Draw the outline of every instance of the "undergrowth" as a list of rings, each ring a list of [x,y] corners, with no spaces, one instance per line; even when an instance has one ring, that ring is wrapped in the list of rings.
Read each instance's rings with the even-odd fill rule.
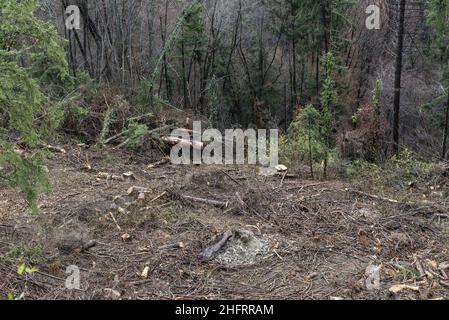
[[[403,190],[409,188],[414,185],[430,185],[440,183],[442,180],[447,181],[445,174],[445,167],[443,164],[422,160],[418,158],[410,150],[403,150],[399,156],[395,156],[381,164],[376,164],[365,161],[359,160],[354,161],[346,167],[346,176],[351,180],[356,181],[362,186],[367,189],[380,192],[385,192],[395,190]]]

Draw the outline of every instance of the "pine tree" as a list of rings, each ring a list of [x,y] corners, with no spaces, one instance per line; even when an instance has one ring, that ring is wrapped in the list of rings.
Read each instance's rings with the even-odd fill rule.
[[[282,156],[287,163],[297,163],[298,161],[303,162],[309,166],[312,179],[315,179],[314,164],[323,160],[325,153],[325,148],[322,136],[321,123],[322,117],[321,113],[312,105],[308,105],[297,113],[288,130],[288,134],[281,142]]]
[[[69,73],[62,41],[58,36],[55,29],[50,23],[46,23],[36,18],[34,14],[38,2],[34,0],[0,0],[0,121],[2,121],[0,129],[0,184],[6,185],[10,187],[19,187],[25,194],[28,201],[35,211],[37,207],[36,202],[39,193],[49,188],[45,168],[42,164],[43,153],[38,151],[42,133],[46,128],[41,126],[36,117],[39,113],[48,114],[44,110],[45,106],[51,105],[46,93],[50,92],[54,94],[58,83],[70,82]]]
[[[329,52],[324,55],[323,63],[325,71],[325,78],[322,85],[322,89],[320,94],[320,98],[322,109],[322,132],[325,148],[326,146],[324,161],[324,176],[327,177],[327,167],[329,158],[329,154],[331,146],[331,135],[333,123],[332,122],[332,111],[331,109],[333,105],[337,100],[337,92],[334,79],[335,60],[334,56],[332,52]]]
[[[311,178],[314,179],[314,169],[313,165],[319,152],[316,151],[317,147],[321,145],[319,133],[320,125],[320,119],[321,115],[312,105],[308,105],[307,107],[303,109],[299,115],[300,122],[303,128],[303,133],[306,138],[307,143],[307,147],[308,161],[310,170]]]

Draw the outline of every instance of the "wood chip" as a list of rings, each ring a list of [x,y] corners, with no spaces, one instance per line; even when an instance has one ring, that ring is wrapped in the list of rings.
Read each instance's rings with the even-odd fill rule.
[[[140,192],[142,193],[139,193],[137,200],[140,205],[144,204],[144,203],[146,199],[146,194],[144,192]]]
[[[137,180],[137,179],[134,174],[133,172],[125,172],[124,174],[123,172],[123,177],[128,180]]]
[[[142,193],[148,193],[149,191],[149,189],[147,188],[135,186],[132,187],[127,190],[127,192],[128,196],[137,197]]]
[[[147,278],[148,278],[149,273],[150,269],[147,265],[143,270],[141,274],[141,277],[146,279]]]

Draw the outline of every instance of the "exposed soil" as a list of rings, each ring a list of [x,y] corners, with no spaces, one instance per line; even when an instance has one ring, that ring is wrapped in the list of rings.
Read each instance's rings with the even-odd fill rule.
[[[353,187],[349,182],[333,181],[322,182],[303,179],[301,174],[283,179],[279,176],[266,177],[259,175],[257,167],[179,166],[164,164],[152,168],[147,166],[163,158],[158,153],[140,156],[120,151],[86,149],[80,146],[67,147],[67,154],[56,154],[48,163],[54,192],[40,198],[40,216],[31,216],[20,194],[10,190],[0,190],[0,254],[9,258],[0,260],[0,297],[5,298],[10,293],[28,299],[325,299],[429,299],[448,298],[449,246],[445,215],[441,212],[413,206],[404,202],[394,203],[348,192]],[[235,233],[210,262],[200,258],[201,252],[229,230]],[[81,287],[78,291],[65,289],[66,267],[76,265],[81,271]],[[366,271],[369,266],[380,266],[379,284],[372,287],[372,279],[367,279]],[[19,275],[16,270],[23,260],[39,269],[37,273]],[[146,188],[145,199],[129,196],[127,190],[134,186]],[[126,172],[132,172],[137,180],[98,177],[100,172],[121,177]],[[194,201],[184,196],[218,201],[227,204],[222,206]],[[408,200],[422,199],[422,190],[409,190]],[[438,208],[449,208],[445,197],[438,199]],[[398,284],[407,284],[397,294],[393,294],[391,288]],[[83,251],[83,246],[92,239],[97,245]]]

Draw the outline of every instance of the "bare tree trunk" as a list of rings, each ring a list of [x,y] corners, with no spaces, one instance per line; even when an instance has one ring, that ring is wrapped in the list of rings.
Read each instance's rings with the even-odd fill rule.
[[[168,62],[166,53],[164,51],[163,62],[163,68],[165,75],[165,80],[166,90],[167,100],[170,101],[172,95],[171,86],[171,81],[168,72]],[[161,17],[161,34],[164,48],[166,44],[166,43],[168,24],[168,0],[166,0],[165,3],[165,10],[164,19],[163,23]]]
[[[404,30],[405,18],[405,14],[406,0],[400,0],[399,25],[398,35],[397,39],[398,39],[396,55],[395,79],[394,90],[394,109],[393,132],[393,153],[398,154],[400,149],[399,146],[399,138],[400,116],[401,85],[401,84],[403,57]]]
[[[449,86],[448,89],[448,95],[447,99],[446,110],[445,125],[443,143],[442,156],[442,160],[445,160],[447,156],[447,143],[449,132]]]
[[[297,56],[296,48],[297,44],[296,39],[296,34],[295,25],[296,24],[292,23],[292,38],[291,42],[292,50],[292,85],[293,93],[292,91],[293,97],[293,104],[297,103],[298,96],[297,91],[297,59],[296,54]],[[296,16],[296,11],[294,3],[291,0],[291,16],[294,17]]]
[[[183,91],[183,95],[184,99],[183,103],[185,111],[188,107],[188,98],[187,79],[186,71],[185,56],[185,49],[184,40],[182,40],[181,43],[181,49],[182,69],[182,73]]]

